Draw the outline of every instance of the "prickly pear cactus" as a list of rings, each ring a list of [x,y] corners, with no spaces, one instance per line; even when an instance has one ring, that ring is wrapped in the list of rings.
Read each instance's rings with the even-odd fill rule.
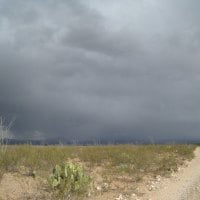
[[[56,165],[53,170],[53,173],[55,177],[60,177],[61,175],[62,170],[60,166],[58,165]]]
[[[67,162],[60,165],[56,165],[53,170],[53,174],[49,179],[49,183],[52,189],[53,189],[58,192],[60,196],[63,196],[67,194],[71,194],[76,193],[74,194],[81,193],[82,193],[86,191],[88,186],[89,186],[90,181],[90,177],[85,175],[83,168],[80,165],[69,162]]]

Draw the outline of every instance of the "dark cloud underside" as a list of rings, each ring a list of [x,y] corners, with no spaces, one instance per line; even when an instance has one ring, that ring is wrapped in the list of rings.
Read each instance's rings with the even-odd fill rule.
[[[105,138],[113,139],[120,138],[185,138],[200,138],[200,50],[200,36],[199,15],[200,3],[196,0],[155,0],[151,1],[131,0],[120,1],[80,0],[75,1],[35,0],[20,1],[8,0],[0,0],[0,114],[4,116],[15,116],[16,120],[12,131],[16,137],[29,138],[42,138],[63,137],[67,139],[80,138],[78,139]]]

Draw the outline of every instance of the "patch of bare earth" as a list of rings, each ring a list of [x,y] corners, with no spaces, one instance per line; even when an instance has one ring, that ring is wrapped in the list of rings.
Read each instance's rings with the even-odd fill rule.
[[[7,173],[3,175],[3,176],[0,183],[0,200],[25,200],[32,199],[30,200],[42,199],[46,199],[46,198],[48,195],[42,187],[41,182],[42,181],[37,178],[35,180],[34,178],[15,173]]]

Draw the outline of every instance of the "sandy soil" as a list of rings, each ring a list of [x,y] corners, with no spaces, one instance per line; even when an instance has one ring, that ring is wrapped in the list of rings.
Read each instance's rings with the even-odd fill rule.
[[[171,178],[162,180],[157,186],[158,189],[154,190],[155,191],[150,191],[142,198],[140,199],[159,200],[199,200],[200,198],[200,147],[198,147],[195,151],[195,157],[192,161],[187,163],[187,167],[184,167],[180,169],[177,173],[173,174]]]
[[[3,176],[0,183],[0,200],[26,200],[30,199],[31,200],[48,199],[49,195],[48,192],[46,192],[42,185],[43,180],[37,178],[35,179],[29,176],[22,176],[21,174],[15,173],[7,173],[3,175]]]

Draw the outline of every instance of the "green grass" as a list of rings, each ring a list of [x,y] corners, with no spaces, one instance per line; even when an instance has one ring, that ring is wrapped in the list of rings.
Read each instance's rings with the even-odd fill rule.
[[[52,168],[57,164],[61,164],[65,161],[75,159],[83,163],[91,168],[94,166],[99,165],[103,166],[109,173],[109,171],[120,173],[136,174],[140,173],[157,174],[159,173],[163,175],[167,174],[173,171],[177,170],[178,165],[182,164],[185,159],[189,160],[193,158],[194,145],[146,145],[138,146],[130,145],[96,146],[45,146],[18,145],[14,146],[8,146],[7,150],[5,154],[0,155],[0,172],[12,171],[16,171],[22,166],[26,167],[27,169],[39,171],[51,172]]]

